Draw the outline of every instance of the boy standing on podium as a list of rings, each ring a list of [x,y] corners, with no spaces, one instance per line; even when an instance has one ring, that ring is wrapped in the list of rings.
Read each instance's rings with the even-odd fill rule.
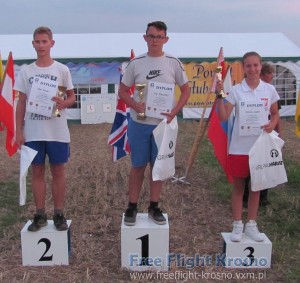
[[[32,44],[37,54],[37,60],[31,64],[22,67],[17,77],[14,88],[15,90],[19,91],[19,98],[16,110],[16,142],[19,148],[24,144],[38,152],[31,164],[32,170],[32,188],[36,208],[36,212],[31,223],[28,228],[29,231],[36,232],[42,227],[48,225],[45,209],[46,188],[45,171],[45,160],[48,155],[52,178],[52,193],[54,205],[53,219],[55,227],[59,231],[63,231],[68,229],[68,225],[63,213],[66,188],[66,181],[64,164],[68,161],[70,153],[70,134],[68,128],[65,109],[72,106],[75,101],[75,96],[70,71],[66,66],[52,59],[50,52],[55,43],[52,32],[48,27],[39,27],[34,31]],[[31,95],[36,96],[38,93],[32,93],[34,83],[40,79],[45,80],[45,85],[60,87],[66,89],[64,97],[60,97],[54,94],[52,98],[56,111],[56,115],[52,114],[42,115],[37,113],[29,112],[27,102]]]
[[[150,203],[148,209],[148,216],[157,224],[165,224],[166,220],[158,204],[162,189],[163,181],[154,181],[152,178],[152,171],[158,152],[153,135],[153,131],[162,120],[157,118],[145,117],[144,114],[146,109],[145,102],[141,102],[136,91],[132,99],[130,95],[130,87],[134,84],[145,84],[145,88],[144,92],[147,96],[148,88],[148,84],[153,83],[176,84],[180,87],[181,94],[177,103],[175,103],[175,96],[173,99],[173,107],[170,113],[163,113],[167,119],[168,124],[175,117],[186,103],[190,95],[190,89],[188,79],[185,71],[180,61],[171,55],[164,52],[162,47],[168,42],[167,27],[165,23],[160,21],[152,22],[147,25],[146,33],[143,37],[148,47],[148,52],[137,57],[130,61],[125,71],[120,85],[119,94],[120,98],[131,108],[131,117],[128,127],[128,138],[131,151],[131,161],[132,165],[129,178],[129,203],[125,215],[124,221],[125,225],[131,226],[136,224],[136,216],[138,211],[137,204],[144,179],[144,175],[148,162],[150,165],[150,174],[149,178],[150,188]],[[143,117],[144,119],[138,118]]]

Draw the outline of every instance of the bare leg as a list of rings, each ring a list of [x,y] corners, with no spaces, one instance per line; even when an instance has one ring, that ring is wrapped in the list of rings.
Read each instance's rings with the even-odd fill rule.
[[[245,183],[245,178],[235,178],[234,176],[233,181],[233,187],[231,199],[232,207],[232,212],[234,221],[238,221],[241,220],[242,216],[243,200],[243,195]]]
[[[45,165],[32,165],[32,188],[36,209],[43,209],[45,208],[46,188],[46,184],[44,174],[45,176]]]
[[[256,220],[259,205],[260,195],[260,191],[256,192],[251,191],[251,188],[249,191],[248,208],[248,220]]]
[[[144,174],[146,167],[147,166],[142,166],[144,167],[132,167],[130,172],[129,181],[129,202],[133,203],[137,203],[139,198],[139,196],[142,186],[144,178]]]
[[[52,182],[52,193],[54,204],[54,208],[57,209],[63,210],[66,191],[66,186],[65,169],[64,164],[51,164]]]
[[[163,181],[153,181],[152,176],[152,171],[153,167],[151,164],[150,177],[149,175],[150,189],[150,201],[157,202],[159,202],[160,198],[161,190],[162,192]]]

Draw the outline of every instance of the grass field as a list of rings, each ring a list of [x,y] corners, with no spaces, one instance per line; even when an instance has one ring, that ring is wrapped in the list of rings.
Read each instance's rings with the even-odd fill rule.
[[[28,178],[27,203],[23,208],[18,205],[18,178],[19,159],[18,155],[8,158],[4,148],[4,135],[0,132],[0,169],[0,282],[48,282],[175,282],[175,280],[149,279],[133,279],[131,273],[121,268],[120,251],[120,232],[121,218],[127,204],[127,183],[130,166],[130,160],[127,156],[116,163],[111,163],[111,148],[107,143],[107,138],[111,128],[110,124],[92,125],[71,124],[70,128],[71,134],[71,160],[67,166],[68,188],[65,212],[68,219],[72,219],[72,247],[69,266],[36,267],[22,266],[20,232],[27,220],[31,218],[35,210],[30,189],[30,172]],[[231,218],[230,195],[231,188],[214,156],[212,147],[205,135],[188,178],[190,185],[179,183],[166,182],[161,198],[161,208],[168,213],[170,225],[170,252],[191,256],[196,254],[205,255],[214,255],[222,252],[221,232],[231,231]],[[229,276],[225,278],[243,275],[240,279],[226,279],[225,282],[258,282],[258,275],[264,275],[259,282],[300,282],[300,220],[300,210],[299,206],[300,196],[300,161],[299,139],[294,135],[294,120],[284,120],[284,159],[289,182],[269,191],[270,205],[259,209],[258,221],[260,230],[268,235],[273,244],[271,268],[266,270],[250,270],[240,269],[232,270],[214,266],[196,267],[192,270],[188,270],[184,267],[172,267],[169,276],[177,271],[185,274],[190,271],[210,274],[223,273]],[[194,139],[195,131],[199,123],[195,121],[180,120],[176,156],[176,175],[183,176]],[[140,197],[139,212],[146,212],[149,196],[149,186],[146,181]],[[53,209],[50,190],[47,195],[47,213],[50,218]],[[220,281],[205,277],[197,282],[213,282]],[[46,181],[51,184],[49,175]],[[196,282],[195,280],[186,280],[186,282]]]

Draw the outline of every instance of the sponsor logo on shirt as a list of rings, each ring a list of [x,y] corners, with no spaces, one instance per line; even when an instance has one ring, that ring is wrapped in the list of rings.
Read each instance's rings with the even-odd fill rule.
[[[146,77],[147,80],[150,80],[157,77],[162,75],[161,72],[161,70],[151,70],[147,76]]]

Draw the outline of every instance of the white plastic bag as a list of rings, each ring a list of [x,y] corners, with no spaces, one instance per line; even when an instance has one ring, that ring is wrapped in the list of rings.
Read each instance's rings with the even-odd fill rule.
[[[28,169],[37,153],[37,151],[32,149],[28,146],[22,145],[20,151],[19,149],[20,157],[20,167],[19,186],[20,195],[19,198],[19,205],[21,206],[25,205],[26,201],[26,179],[28,171]]]
[[[168,124],[166,119],[159,123],[159,125],[154,129],[153,133],[154,137],[158,150],[158,154],[153,167],[152,173],[152,177],[154,181],[161,180],[165,180],[174,176],[175,172],[175,151],[178,129],[177,117],[175,116],[172,121]]]
[[[261,135],[258,138],[250,150],[249,155],[249,161],[251,180],[251,191],[259,191],[265,189],[272,188],[280,184],[287,182],[287,178],[286,171],[284,165],[281,151],[284,141],[278,137],[278,136],[275,132],[267,133],[266,131],[262,131]]]

